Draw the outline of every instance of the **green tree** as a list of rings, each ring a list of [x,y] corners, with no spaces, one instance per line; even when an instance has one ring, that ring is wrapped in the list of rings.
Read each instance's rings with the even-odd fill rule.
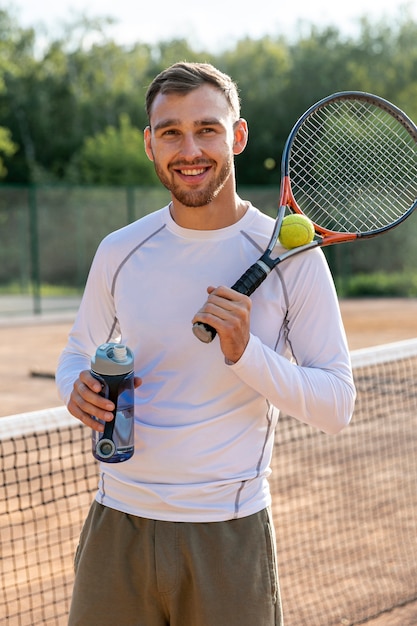
[[[67,177],[82,183],[113,185],[151,185],[156,183],[157,179],[153,165],[145,155],[143,132],[132,126],[130,119],[127,114],[121,114],[119,120],[119,127],[108,126],[103,132],[98,133],[92,137],[86,138],[79,154],[75,158]]]
[[[17,72],[17,68],[13,63],[10,52],[13,45],[13,39],[11,36],[15,28],[14,23],[5,10],[0,10],[0,94],[4,94],[7,90],[5,78],[5,75],[12,74]],[[13,140],[11,130],[4,125],[0,125],[0,178],[5,178],[7,171],[3,157],[11,157],[18,151],[18,146]]]
[[[283,96],[289,79],[289,62],[288,47],[283,39],[274,40],[268,36],[256,41],[245,39],[239,42],[234,50],[227,52],[218,59],[217,64],[234,78],[238,85],[242,101],[242,116],[248,120],[249,128],[249,143],[243,154],[237,160],[238,179],[240,184],[261,185],[277,182],[277,173],[273,166],[273,161],[278,163],[288,129],[286,121],[288,116],[287,105]],[[268,169],[265,165],[269,158],[272,166]]]
[[[351,53],[348,62],[351,79],[358,89],[375,93],[390,100],[399,107],[404,109],[409,116],[417,120],[417,24],[410,16],[409,9],[405,8],[398,15],[397,19],[389,21],[385,19],[375,22],[370,22],[368,18],[362,18],[360,33],[351,49]]]
[[[12,140],[10,131],[4,127],[0,127],[0,153],[8,157],[12,157],[17,151],[18,147]],[[7,169],[4,163],[3,157],[2,159],[0,155],[0,178],[4,178],[7,174]]]
[[[117,125],[120,113],[127,112],[138,126],[144,125],[146,118],[142,105],[143,75],[149,64],[149,47],[138,44],[128,50],[118,46],[105,35],[105,27],[100,20],[92,20],[91,24],[84,22],[67,26],[62,36],[46,45],[41,55],[35,55],[36,39],[34,32],[18,31],[14,38],[15,42],[11,55],[19,69],[18,74],[7,74],[7,93],[0,97],[0,123],[5,120],[22,149],[14,158],[9,160],[9,180],[15,182],[45,182],[62,180],[74,155],[80,150],[85,138],[102,131],[109,125]],[[93,44],[88,47],[85,42],[93,40]]]
[[[248,147],[237,160],[239,185],[278,185],[281,153],[288,133],[300,114],[311,104],[335,91],[352,89],[372,92],[391,100],[417,120],[417,24],[403,7],[395,19],[370,22],[367,17],[358,21],[359,29],[355,36],[343,37],[337,28],[301,24],[298,31],[290,36],[263,37],[258,40],[243,39],[229,49],[216,55],[193,50],[184,39],[161,42],[153,46],[139,42],[129,47],[118,46],[108,35],[109,20],[105,18],[78,18],[66,25],[60,35],[39,49],[36,30],[19,28],[6,12],[0,10],[0,127],[9,130],[2,136],[20,147],[13,155],[10,146],[0,153],[8,170],[6,181],[15,182],[59,181],[67,177],[86,140],[102,133],[109,127],[117,128],[121,114],[127,114],[133,128],[143,128],[147,122],[144,107],[144,98],[147,85],[158,72],[171,63],[179,60],[210,61],[232,75],[239,85],[243,103],[242,114],[249,121],[250,135]]]

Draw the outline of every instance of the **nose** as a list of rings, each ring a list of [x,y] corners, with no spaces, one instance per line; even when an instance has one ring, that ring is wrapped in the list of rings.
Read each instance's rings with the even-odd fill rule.
[[[197,138],[193,133],[185,133],[182,139],[181,148],[180,152],[182,157],[191,160],[201,156],[202,151]]]

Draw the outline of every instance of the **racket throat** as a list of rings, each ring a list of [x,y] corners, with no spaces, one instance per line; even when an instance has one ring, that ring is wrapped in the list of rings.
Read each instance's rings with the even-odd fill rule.
[[[261,258],[257,261],[257,264],[263,269],[266,274],[267,276],[275,266],[275,263],[273,259],[271,259],[268,253],[264,253]]]
[[[268,276],[272,269],[272,267],[270,266],[265,262],[261,259],[260,259],[251,267],[258,270],[258,271],[259,276],[262,276],[262,282]]]

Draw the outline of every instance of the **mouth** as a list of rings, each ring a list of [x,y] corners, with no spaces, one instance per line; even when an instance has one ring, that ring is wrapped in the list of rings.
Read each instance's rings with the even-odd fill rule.
[[[181,175],[186,176],[199,176],[205,173],[206,172],[208,168],[186,168],[188,169],[183,169],[177,170]]]
[[[202,181],[205,177],[208,172],[212,169],[212,165],[208,163],[200,163],[190,164],[178,163],[172,165],[172,170],[185,182],[191,182],[196,183]]]

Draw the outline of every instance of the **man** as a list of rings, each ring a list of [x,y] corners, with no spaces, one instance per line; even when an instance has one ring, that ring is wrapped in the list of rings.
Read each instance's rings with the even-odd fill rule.
[[[322,253],[317,250],[295,257],[280,266],[250,298],[228,288],[258,257],[272,233],[273,221],[236,194],[234,157],[244,150],[248,137],[247,122],[241,118],[238,91],[232,80],[209,64],[177,63],[156,77],[147,91],[146,102],[149,124],[145,131],[145,149],[161,181],[171,193],[170,205],[106,237],[99,247],[90,272],[81,306],[57,371],[58,386],[70,412],[91,429],[104,429],[90,415],[109,421],[113,405],[99,395],[100,387],[89,373],[90,359],[97,346],[106,341],[123,341],[134,351],[136,368],[135,454],[127,463],[101,464],[98,494],[83,529],[76,557],[76,576],[70,618],[70,626],[275,626],[283,624],[277,573],[273,527],[270,516],[269,467],[279,409],[326,432],[335,434],[350,421],[355,396],[348,351],[334,287]],[[214,326],[219,337],[207,346],[196,339],[190,328],[196,320]]]

